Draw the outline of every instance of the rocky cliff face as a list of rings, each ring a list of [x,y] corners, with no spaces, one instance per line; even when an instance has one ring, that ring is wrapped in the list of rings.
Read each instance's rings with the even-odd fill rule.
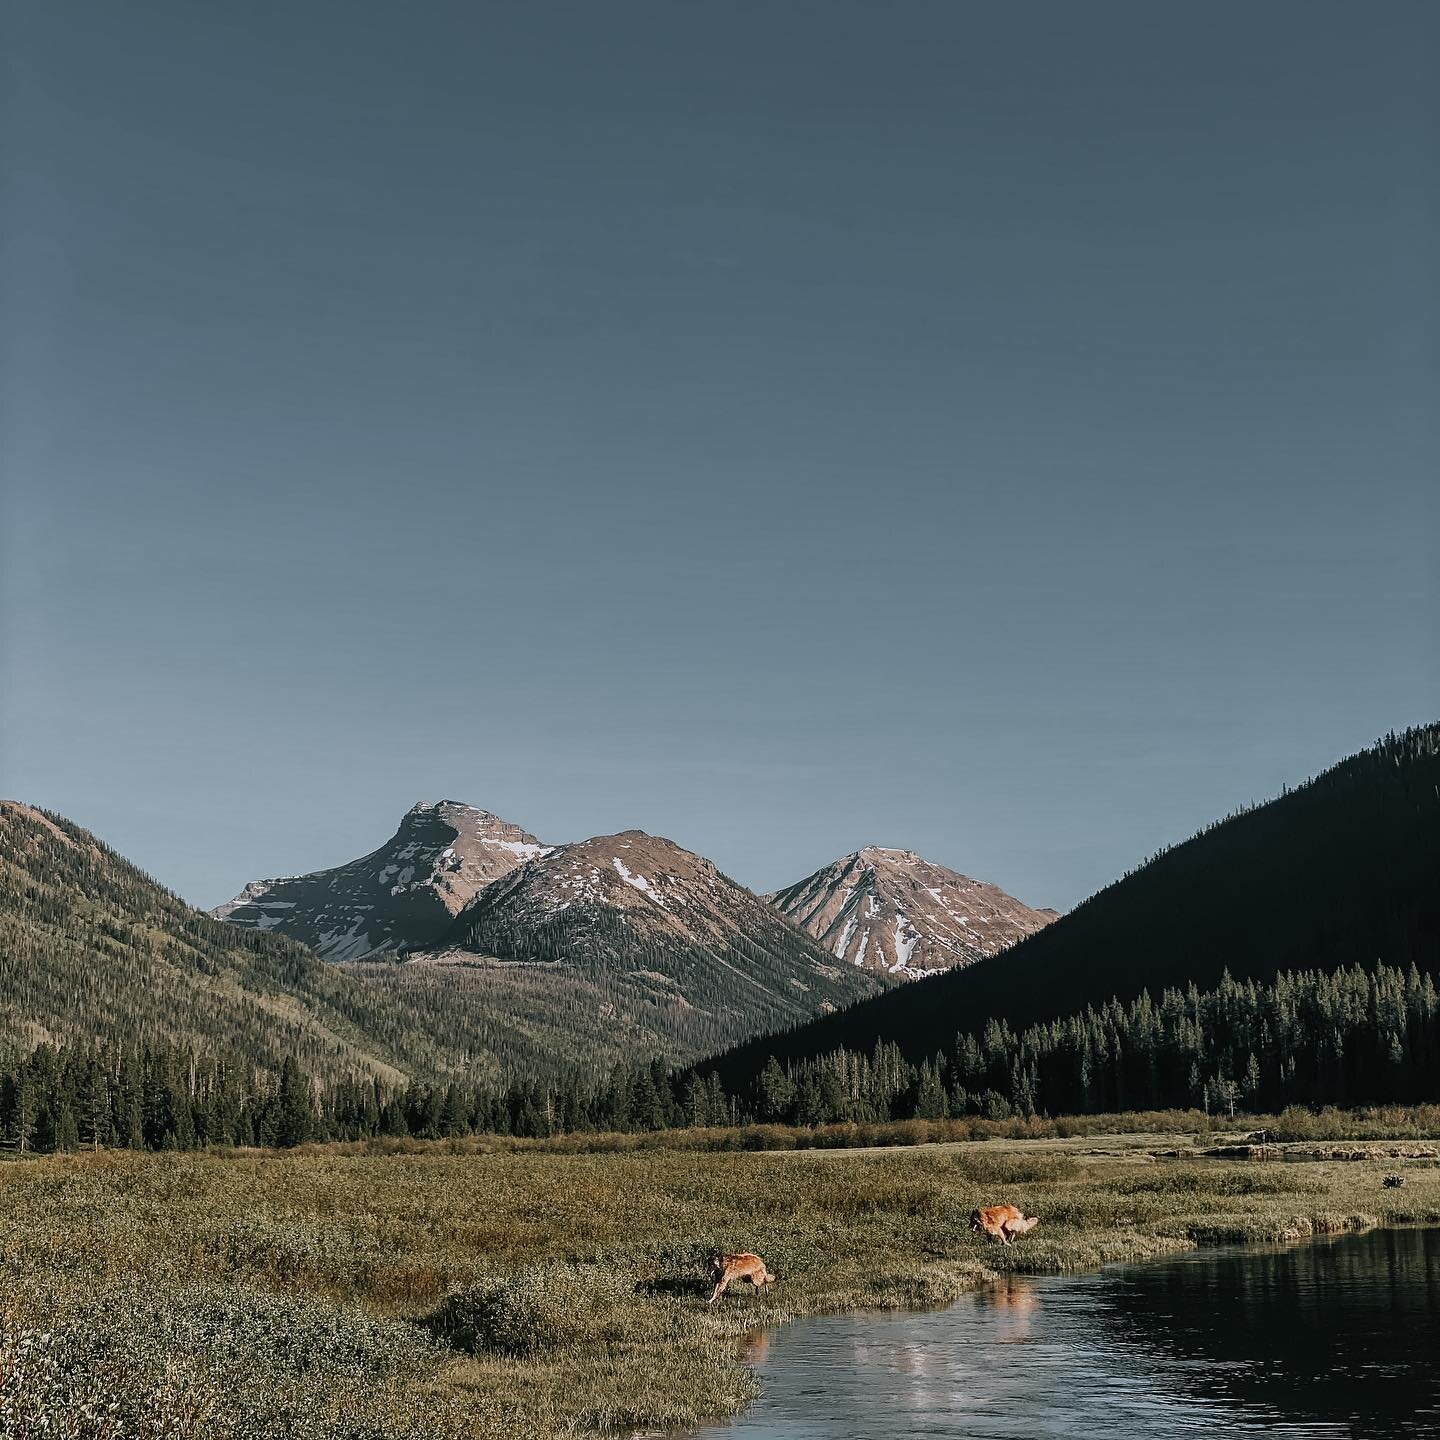
[[[978,881],[930,862],[910,851],[869,847],[843,857],[801,881],[768,897],[779,911],[817,940],[834,958],[850,965],[900,978],[914,978],[990,956],[1057,919],[1054,911],[1032,909],[993,885]]]
[[[370,954],[429,946],[447,932],[457,914],[488,885],[547,850],[530,833],[490,813],[458,802],[418,803],[406,814],[392,839],[373,853],[334,869],[249,883],[233,900],[211,912],[218,918],[254,929],[275,931],[297,940],[329,960],[355,960]]]

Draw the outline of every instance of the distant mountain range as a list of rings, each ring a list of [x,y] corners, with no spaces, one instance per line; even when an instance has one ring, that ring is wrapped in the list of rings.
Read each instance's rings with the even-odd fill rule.
[[[1018,1027],[1078,1012],[1116,997],[1125,1002],[1166,988],[1215,987],[1227,971],[1237,980],[1271,981],[1279,972],[1377,965],[1440,974],[1440,723],[1391,736],[1266,804],[1223,820],[1156,857],[1000,955],[887,993],[799,1028],[749,1041],[714,1064],[727,1088],[742,1088],[773,1054],[782,1061],[822,1055],[839,1047],[868,1051],[878,1041],[893,1042],[915,1061],[953,1047],[957,1031],[977,1032],[992,1018]]]
[[[153,1041],[230,1052],[269,1068],[291,1052],[317,1077],[468,1074],[474,1079],[551,1075],[644,1054],[691,1060],[765,1030],[796,1025],[876,994],[891,979],[919,972],[932,955],[957,959],[958,884],[984,945],[999,944],[996,914],[972,900],[1001,893],[896,854],[868,895],[900,894],[919,927],[907,965],[877,943],[885,974],[854,947],[840,955],[776,908],[673,842],[636,831],[553,847],[487,811],[447,799],[413,806],[388,842],[357,860],[324,871],[253,882],[209,917],[193,910],[77,826],[28,806],[8,802],[0,813],[0,1053],[51,1040]],[[933,917],[923,903],[930,889],[947,898]],[[1021,926],[1035,915],[1010,901]],[[918,865],[908,890],[900,872]]]
[[[330,960],[355,961],[403,952],[466,950],[513,960],[583,960],[593,969],[602,962],[602,930],[613,942],[618,934],[600,918],[613,913],[635,916],[652,938],[711,940],[757,921],[751,893],[724,882],[747,899],[729,907],[694,903],[720,872],[704,858],[638,831],[555,847],[485,810],[449,800],[414,805],[390,841],[364,857],[332,869],[252,883],[212,914],[235,924],[285,934]],[[763,898],[840,963],[895,980],[909,979],[993,954],[1054,920],[1056,912],[1029,908],[1000,890],[902,850],[871,847],[841,858],[793,886]],[[639,846],[630,859],[659,866],[689,898],[677,908],[627,870],[625,853]],[[792,949],[797,941],[766,916],[763,927]],[[524,867],[524,883],[499,885]]]
[[[667,840],[636,831],[553,847],[485,810],[448,800],[414,805],[387,845],[334,870],[251,883],[213,914],[233,924],[286,935],[437,1012],[449,985],[490,999],[499,1012],[514,1011],[517,1029],[530,1025],[538,1045],[548,1025],[564,1033],[587,1008],[608,1027],[622,1022],[653,1048],[673,1057],[691,1057],[769,1028],[800,1023],[876,993],[882,986],[991,954],[1047,923],[1054,914],[1032,910],[998,890],[902,851],[866,850],[845,858],[773,897],[760,898],[723,875],[711,862]]]
[[[415,806],[378,851],[329,871],[250,884],[214,917],[196,912],[77,826],[27,805],[0,803],[0,1058],[51,1040],[184,1044],[272,1068],[291,1053],[317,1078],[465,1075],[477,1081],[540,1078],[660,1053],[679,1063],[710,1055],[732,1092],[771,1054],[793,1058],[892,1041],[918,1060],[999,1018],[1016,1027],[1168,987],[1214,986],[1224,974],[1269,981],[1279,970],[1377,963],[1440,972],[1440,724],[1394,736],[1268,804],[1226,820],[1156,858],[1059,919],[904,850],[862,849],[763,900],[671,841],[635,831],[552,847],[498,817],[451,800]]]
[[[917,978],[993,955],[1057,919],[1055,911],[1031,909],[991,884],[971,879],[905,850],[869,847],[836,860],[803,880],[768,897],[777,909],[818,941],[839,960],[896,978]]]

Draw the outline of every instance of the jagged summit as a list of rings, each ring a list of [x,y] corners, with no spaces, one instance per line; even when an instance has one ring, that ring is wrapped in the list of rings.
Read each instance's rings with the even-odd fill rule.
[[[427,946],[444,934],[456,915],[481,889],[547,849],[527,831],[477,807],[449,799],[417,803],[405,814],[389,843],[343,867],[249,883],[233,900],[211,912],[218,918],[255,929],[278,931],[305,944],[331,960],[355,960],[372,953]]]
[[[839,859],[801,881],[768,897],[778,910],[820,942],[836,959],[901,978],[913,978],[992,955],[1056,919],[1054,911],[1031,909],[993,885],[959,874],[905,849],[868,846]]]

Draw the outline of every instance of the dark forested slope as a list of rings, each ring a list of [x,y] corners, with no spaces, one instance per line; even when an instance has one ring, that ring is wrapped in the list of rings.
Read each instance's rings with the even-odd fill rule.
[[[840,1046],[867,1051],[878,1040],[895,1042],[913,1059],[953,1046],[956,1031],[978,1032],[991,1017],[1016,1027],[1170,987],[1214,987],[1224,974],[1267,982],[1280,972],[1377,964],[1440,972],[1440,728],[1439,723],[1393,735],[1263,806],[1229,817],[1160,855],[996,958],[898,989],[785,1033],[758,1038],[719,1058],[715,1065],[728,1088],[741,1087],[772,1053],[783,1060],[818,1055]]]

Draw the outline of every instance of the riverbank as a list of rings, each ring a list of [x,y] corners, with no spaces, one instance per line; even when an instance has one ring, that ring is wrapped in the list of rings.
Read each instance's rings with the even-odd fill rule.
[[[1217,1435],[1364,1436],[1401,1440],[1432,1440],[1440,1430],[1440,1374],[1435,1365],[1435,1312],[1440,1293],[1440,1226],[1376,1228],[1303,1242],[1208,1247],[1078,1275],[1009,1277],[936,1310],[852,1313],[809,1317],[758,1335],[744,1351],[760,1385],[761,1395],[740,1414],[687,1433],[695,1440],[812,1440],[816,1437],[926,1436],[928,1440],[972,1440],[979,1435],[1024,1440],[1098,1440],[1112,1436],[1144,1436],[1148,1440],[1193,1440],[1201,1428]]]
[[[737,1358],[736,1337],[805,1313],[942,1304],[1008,1273],[1067,1273],[1212,1243],[1284,1239],[1382,1224],[1440,1222],[1440,1163],[1392,1144],[1346,1143],[1343,1158],[1314,1159],[1323,1143],[1273,1148],[1298,1159],[1222,1159],[1187,1153],[1246,1141],[1234,1132],[995,1140],[858,1151],[736,1152],[706,1150],[454,1152],[439,1144],[398,1154],[350,1153],[71,1156],[0,1167],[0,1280],[7,1294],[6,1333],[47,1332],[42,1349],[0,1354],[0,1403],[24,1392],[62,1405],[76,1375],[136,1416],[130,1433],[159,1437],[560,1436],[582,1430],[654,1430],[694,1424],[744,1405],[753,1382]],[[710,1308],[703,1261],[710,1249],[756,1249],[781,1279],[763,1294],[731,1294]],[[1006,1249],[968,1233],[970,1209],[1004,1200],[1042,1218],[1041,1228]]]

